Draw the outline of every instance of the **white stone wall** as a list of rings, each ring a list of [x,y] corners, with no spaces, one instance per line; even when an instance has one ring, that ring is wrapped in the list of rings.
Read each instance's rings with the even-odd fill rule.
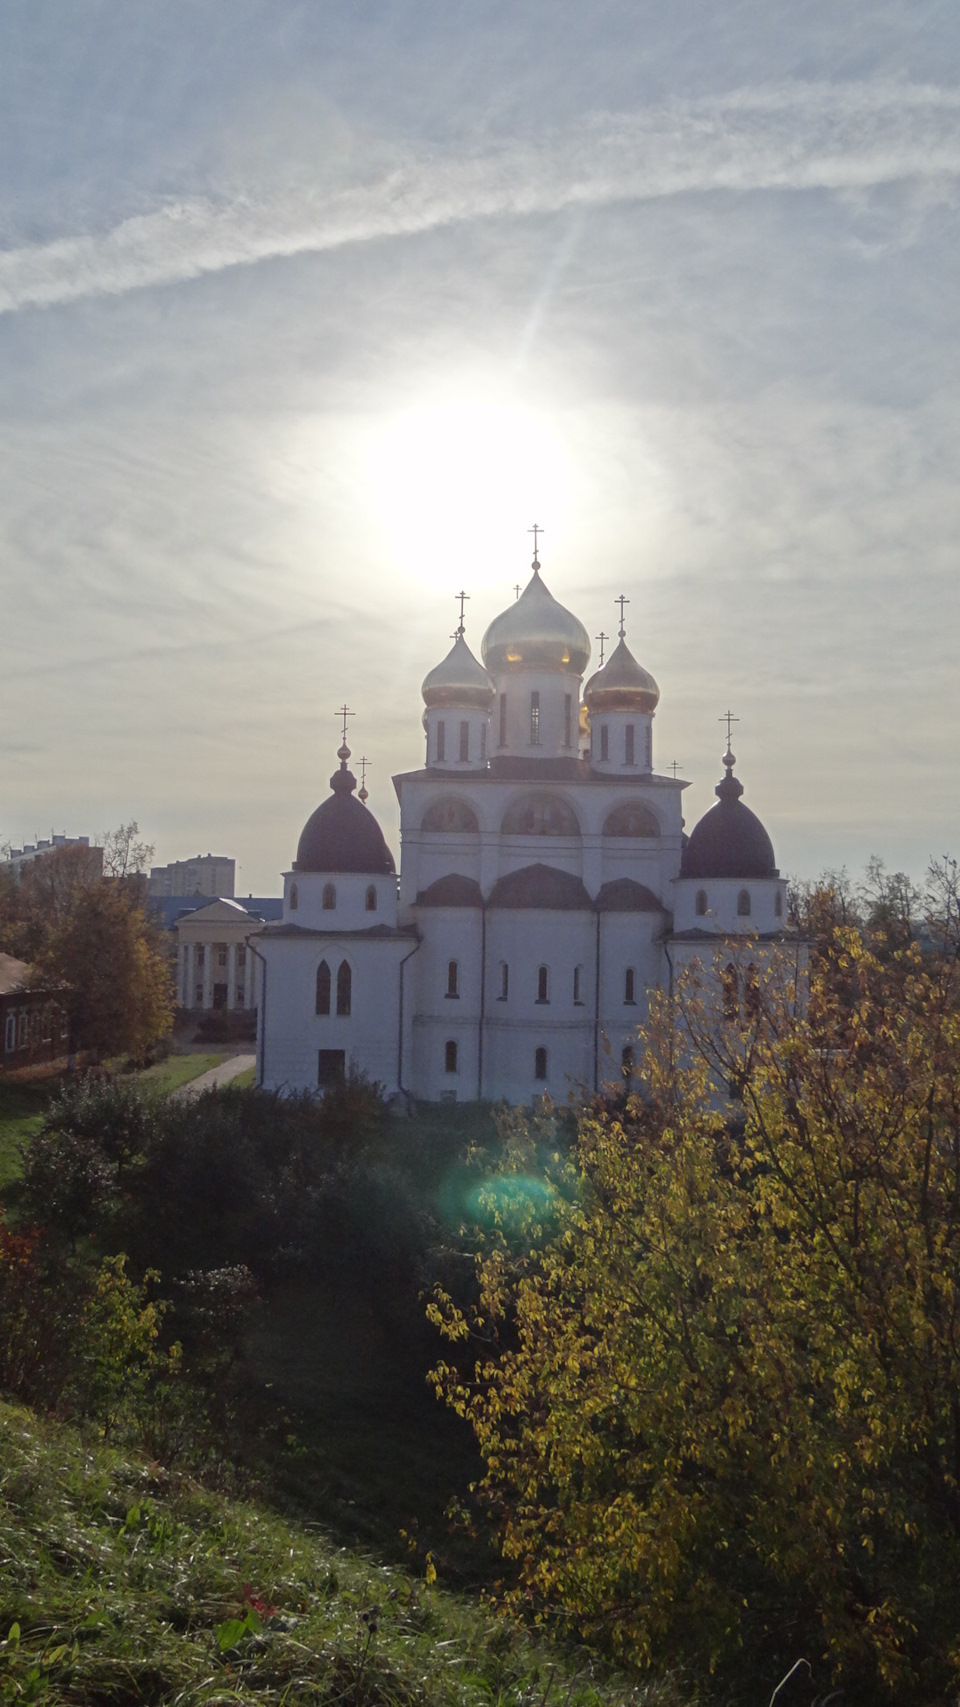
[[[400,963],[417,945],[408,938],[364,939],[343,932],[299,937],[273,936],[265,930],[254,943],[266,966],[258,1049],[258,1084],[269,1091],[317,1091],[319,1050],[344,1050],[346,1072],[360,1071],[381,1084],[388,1095],[399,1088]],[[323,959],[330,966],[332,987],[331,1014],[316,1014],[316,974]],[[337,971],[344,959],[351,967],[351,1011],[348,1017],[336,1014]],[[408,1024],[403,1057],[409,1064],[411,1055]]]
[[[781,878],[699,879],[677,878],[673,885],[674,931],[697,929],[717,934],[763,934],[786,929],[787,882]],[[747,915],[738,911],[741,894],[748,896],[750,909]],[[706,911],[702,913],[697,910],[698,895],[705,899]]]

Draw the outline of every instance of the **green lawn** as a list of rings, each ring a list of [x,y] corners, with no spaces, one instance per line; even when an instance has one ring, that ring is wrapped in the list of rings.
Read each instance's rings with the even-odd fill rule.
[[[62,1085],[62,1074],[40,1069],[35,1078],[0,1078],[0,1193],[18,1179],[20,1174],[20,1145],[41,1126],[48,1103]],[[137,1083],[162,1095],[167,1094],[227,1059],[232,1052],[175,1055],[143,1071],[124,1076],[125,1080]],[[245,1073],[238,1082],[242,1085],[253,1082]]]
[[[222,1050],[215,1053],[200,1053],[185,1055],[173,1055],[138,1073],[129,1075],[128,1081],[164,1095],[177,1089],[236,1054],[239,1050],[227,1051]]]
[[[58,1077],[23,1082],[0,1079],[0,1191],[20,1175],[20,1145],[40,1127],[48,1101],[60,1082]]]

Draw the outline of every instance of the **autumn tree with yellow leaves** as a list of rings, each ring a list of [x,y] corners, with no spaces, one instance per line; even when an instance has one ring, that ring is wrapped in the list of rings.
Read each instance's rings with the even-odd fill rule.
[[[954,884],[936,929],[918,942],[886,918],[870,929],[843,923],[828,895],[813,903],[810,968],[799,1003],[795,960],[750,967],[739,1004],[718,1000],[712,967],[656,1003],[631,1092],[597,1098],[582,1110],[574,1150],[532,1153],[534,1134],[522,1134],[505,1166],[538,1178],[523,1236],[505,1224],[488,1239],[479,1259],[479,1304],[471,1313],[438,1294],[431,1311],[454,1348],[433,1376],[441,1392],[474,1427],[486,1467],[478,1493],[495,1525],[506,1564],[503,1597],[512,1608],[571,1631],[634,1667],[673,1665],[727,1688],[726,1700],[757,1700],[801,1655],[811,1662],[821,1690],[842,1684],[845,1702],[916,1704],[955,1698],[960,1680],[960,1000]]]

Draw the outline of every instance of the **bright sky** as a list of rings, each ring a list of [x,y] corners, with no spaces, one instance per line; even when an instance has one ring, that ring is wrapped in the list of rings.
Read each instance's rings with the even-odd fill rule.
[[[4,0],[0,95],[0,841],[97,832],[135,816],[161,861],[208,851],[236,856],[242,892],[273,893],[335,764],[337,704],[355,708],[350,746],[370,759],[371,806],[397,845],[392,773],[422,762],[420,680],[448,649],[463,586],[471,646],[529,571],[529,525],[540,522],[546,584],[596,633],[615,631],[614,596],[627,595],[628,643],[661,685],[654,763],[688,777],[687,826],[712,802],[729,704],[746,800],[769,826],[782,870],[806,876],[876,854],[919,875],[932,854],[960,853],[958,638],[960,507],[960,39],[953,0],[430,0]]]

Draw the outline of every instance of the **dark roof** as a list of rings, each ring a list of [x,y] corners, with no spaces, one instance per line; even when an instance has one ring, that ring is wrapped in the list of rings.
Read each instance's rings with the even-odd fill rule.
[[[425,890],[417,894],[416,905],[431,907],[452,907],[483,908],[483,898],[479,885],[475,880],[453,872],[436,880]]]
[[[0,953],[0,994],[7,994],[21,989],[24,985],[29,972],[29,964],[17,958],[6,953]]]
[[[298,872],[381,874],[395,872],[395,864],[376,819],[361,802],[353,797],[356,781],[343,759],[340,770],[331,778],[332,795],[317,808],[308,820],[301,834],[293,869]]]
[[[632,879],[625,878],[606,882],[601,888],[596,899],[595,906],[598,911],[645,912],[663,911],[662,905],[650,889]]]
[[[719,801],[698,822],[683,850],[680,872],[681,878],[762,878],[779,876],[772,843],[763,825],[753,812],[741,803],[742,786],[732,773],[733,755],[728,753],[724,760],[728,772],[715,790]]]
[[[593,904],[581,880],[569,873],[539,863],[522,868],[499,879],[491,892],[488,906],[501,908],[559,910],[593,910]]]

